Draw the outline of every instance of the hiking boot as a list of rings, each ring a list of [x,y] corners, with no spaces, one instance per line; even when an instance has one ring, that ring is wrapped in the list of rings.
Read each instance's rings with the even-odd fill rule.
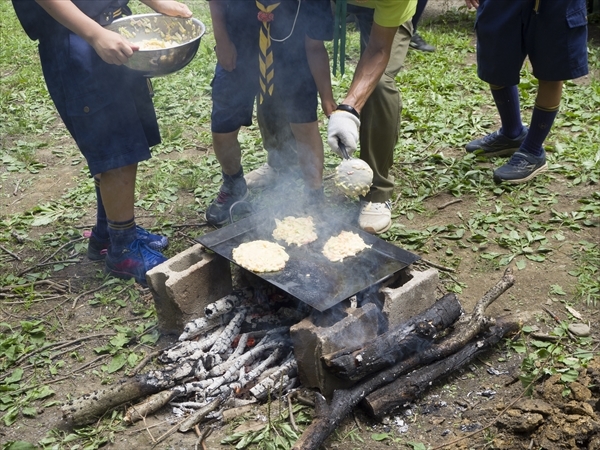
[[[161,253],[152,249],[146,244],[139,239],[135,239],[128,247],[124,249],[120,255],[115,256],[108,253],[105,260],[105,271],[109,274],[115,277],[126,279],[134,278],[140,284],[145,287],[147,286],[146,277],[146,272],[151,269],[167,260],[167,258]]]
[[[96,261],[105,259],[110,245],[110,239],[98,239],[92,228],[92,231],[84,233],[84,237],[89,237],[87,252],[87,257],[91,260]],[[168,241],[167,237],[151,233],[139,226],[136,226],[137,235],[137,239],[144,243],[154,250],[161,251],[168,246]]]
[[[496,183],[520,184],[529,181],[537,175],[547,170],[546,156],[545,152],[539,157],[520,151],[513,154],[509,160],[502,166],[493,171],[493,178]]]
[[[474,140],[465,146],[466,151],[470,153],[477,153],[486,156],[506,156],[514,154],[520,147],[527,135],[528,128],[524,126],[520,135],[513,139],[507,137],[500,133],[502,131],[496,131],[482,138]]]
[[[248,195],[248,191],[244,177],[241,177],[233,181],[225,181],[222,185],[219,193],[216,199],[210,204],[205,213],[206,220],[210,225],[219,226],[231,221],[231,219],[236,210],[232,210],[232,206],[237,202],[243,201]]]
[[[418,33],[414,33],[410,41],[410,47],[414,49],[426,52],[433,52],[435,51],[435,47],[427,43]]]
[[[391,202],[387,201],[382,203],[372,202],[361,200],[360,204],[361,206],[358,220],[358,224],[361,229],[372,234],[380,234],[386,231],[390,228],[392,223],[391,218]]]
[[[274,184],[277,180],[279,176],[279,172],[267,163],[265,163],[256,169],[252,171],[245,175],[246,184],[248,189],[260,188],[264,188]]]

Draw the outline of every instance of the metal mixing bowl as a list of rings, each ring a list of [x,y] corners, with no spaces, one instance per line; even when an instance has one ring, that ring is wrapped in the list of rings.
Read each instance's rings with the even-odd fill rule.
[[[172,17],[160,14],[138,14],[116,20],[105,28],[123,35],[131,43],[138,44],[152,40],[163,42],[167,41],[176,42],[175,46],[157,49],[140,49],[133,54],[125,65],[131,69],[139,72],[146,77],[154,77],[163,76],[178,71],[187,65],[197,53],[201,38],[205,32],[205,25],[196,18],[186,18]]]

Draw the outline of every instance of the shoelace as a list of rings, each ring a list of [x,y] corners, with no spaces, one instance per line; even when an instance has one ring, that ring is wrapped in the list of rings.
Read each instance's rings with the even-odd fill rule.
[[[506,164],[516,167],[522,167],[528,165],[529,163],[522,155],[518,154],[514,154],[509,160]]]

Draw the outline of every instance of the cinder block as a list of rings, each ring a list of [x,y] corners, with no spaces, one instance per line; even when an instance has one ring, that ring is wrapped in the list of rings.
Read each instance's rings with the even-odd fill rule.
[[[383,312],[387,319],[389,328],[396,326],[431,307],[436,302],[436,291],[439,281],[439,272],[435,269],[429,269],[423,272],[414,270],[410,270],[410,279],[406,281],[401,285],[397,287],[384,287],[379,292],[384,295],[383,307]]]
[[[295,325],[291,327],[291,337],[294,349],[294,354],[297,361],[300,381],[304,387],[318,388],[325,397],[330,398],[335,389],[342,389],[350,387],[354,382],[339,378],[327,370],[325,365],[321,360],[321,356],[351,346],[361,346],[377,336],[378,328],[378,317],[381,313],[375,304],[369,303],[360,308],[348,308],[344,312],[338,311],[339,316],[324,318],[323,315],[314,314]]]
[[[230,264],[228,260],[216,254],[210,254],[204,251],[202,245],[198,244],[171,258],[147,272],[146,277],[150,289],[153,295],[158,317],[158,327],[163,334],[181,334],[186,323],[194,319],[204,316],[204,308],[209,304],[231,293],[232,287]]]

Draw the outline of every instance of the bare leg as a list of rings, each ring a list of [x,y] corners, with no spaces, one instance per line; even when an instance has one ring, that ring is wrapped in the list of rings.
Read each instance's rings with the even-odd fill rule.
[[[135,186],[137,170],[137,163],[123,167],[106,171],[96,177],[101,179],[100,190],[107,217],[110,221],[117,222],[124,222],[130,220],[134,217],[134,206]]]
[[[544,109],[552,109],[557,108],[560,103],[562,94],[563,81],[550,81],[538,80],[539,86],[537,95],[536,100],[536,105]]]
[[[229,133],[212,133],[213,147],[215,154],[221,165],[223,172],[228,175],[234,175],[238,173],[241,167],[241,149],[238,138],[239,129]]]
[[[323,141],[319,132],[318,123],[317,121],[309,123],[294,123],[290,124],[291,128],[296,140],[299,163],[307,187],[311,189],[320,189],[322,184],[324,157]]]

